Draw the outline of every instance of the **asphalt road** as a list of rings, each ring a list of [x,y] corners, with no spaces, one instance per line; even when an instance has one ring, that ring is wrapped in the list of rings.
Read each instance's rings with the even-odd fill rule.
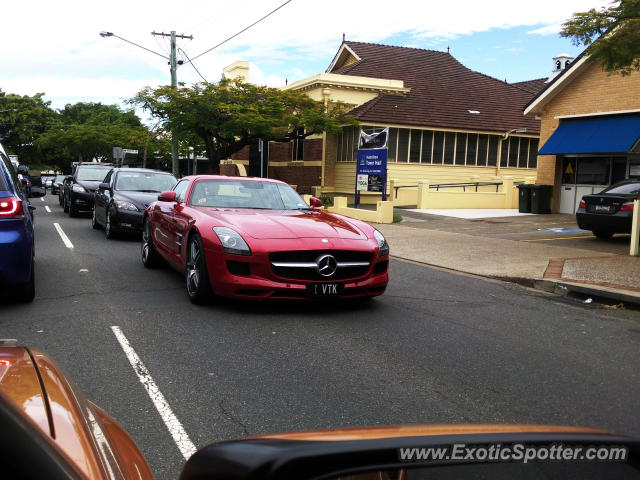
[[[184,460],[160,416],[132,368],[111,327],[119,326],[196,447],[217,441],[264,433],[348,426],[411,423],[533,423],[590,426],[640,436],[637,400],[640,395],[640,312],[609,310],[507,284],[487,281],[397,261],[391,262],[391,282],[386,294],[371,302],[337,305],[220,303],[198,308],[188,303],[182,276],[169,269],[147,270],[140,264],[138,239],[105,240],[104,232],[91,229],[89,217],[71,219],[63,212],[51,195],[36,201],[37,295],[32,305],[0,305],[0,338],[10,338],[50,353],[74,379],[86,396],[112,414],[133,436],[159,479],[176,479]],[[57,222],[74,245],[67,249],[52,223]]]

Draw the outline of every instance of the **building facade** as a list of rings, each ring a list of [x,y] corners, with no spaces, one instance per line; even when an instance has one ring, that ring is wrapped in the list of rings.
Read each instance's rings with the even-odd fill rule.
[[[574,214],[583,195],[600,192],[605,187],[629,177],[640,177],[640,73],[634,72],[627,76],[606,73],[599,63],[591,62],[583,53],[530,101],[524,111],[525,115],[541,119],[540,145],[537,182],[554,186],[552,208],[554,212]]]

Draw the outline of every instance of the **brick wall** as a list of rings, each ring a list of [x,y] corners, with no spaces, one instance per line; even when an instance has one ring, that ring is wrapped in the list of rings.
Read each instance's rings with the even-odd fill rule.
[[[304,145],[304,155],[303,157],[304,161],[322,161],[322,138],[315,139],[309,139],[305,140]]]
[[[237,152],[231,155],[232,160],[249,160],[250,152],[250,146],[247,145]]]
[[[311,194],[313,185],[314,186],[320,185],[321,167],[319,166],[296,166],[292,167],[286,166],[280,167],[269,167],[269,177],[283,181],[289,184],[296,185],[297,187],[297,191],[302,194]]]
[[[288,162],[292,161],[292,142],[270,142],[269,147],[269,162]]]
[[[544,145],[557,128],[559,124],[558,116],[579,115],[634,110],[640,110],[640,72],[634,72],[627,76],[623,76],[619,74],[610,74],[602,71],[600,64],[589,64],[583,72],[565,86],[543,109],[541,119],[540,146]],[[558,211],[561,175],[561,159],[554,156],[538,156],[538,166],[537,183],[555,185],[552,211]]]
[[[238,168],[236,165],[232,164],[221,164],[220,167],[220,173],[221,175],[234,176],[238,176],[239,174]]]

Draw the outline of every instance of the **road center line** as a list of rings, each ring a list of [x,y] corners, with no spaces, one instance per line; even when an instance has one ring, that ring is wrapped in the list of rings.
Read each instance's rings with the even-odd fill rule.
[[[71,249],[75,248],[67,236],[58,223],[55,223],[53,224],[60,236],[63,242],[67,248]]]
[[[140,359],[122,332],[119,326],[110,326],[113,332],[121,346],[140,382],[141,382],[159,413],[182,455],[187,460],[196,452],[196,448],[188,436],[182,425],[171,409],[168,403],[151,376],[149,372]]]
[[[45,206],[45,208],[46,212],[51,213],[51,211],[49,207],[50,206]]]

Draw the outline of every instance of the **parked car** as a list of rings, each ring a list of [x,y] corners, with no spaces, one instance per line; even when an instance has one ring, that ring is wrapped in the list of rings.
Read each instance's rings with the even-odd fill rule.
[[[243,480],[300,480],[323,479],[331,480],[470,479],[626,479],[639,478],[640,440],[599,430],[571,427],[532,425],[459,425],[417,425],[350,428],[274,434],[210,444],[191,454],[179,475],[180,480],[226,479]],[[0,461],[3,478],[29,480],[51,479],[80,480],[151,480],[154,476],[140,450],[122,426],[106,412],[88,400],[50,356],[35,349],[0,341]]]
[[[66,176],[62,174],[57,174],[52,180],[51,189],[51,193],[54,194],[58,194],[60,190],[62,184]]]
[[[640,179],[631,179],[620,182],[609,187],[597,194],[583,196],[576,214],[577,221],[579,228],[592,231],[595,236],[602,239],[609,239],[616,233],[631,233],[634,199],[640,199]]]
[[[92,213],[92,225],[94,229],[104,227],[106,238],[111,239],[117,232],[130,233],[138,233],[142,232],[143,213],[149,204],[156,200],[159,193],[170,189],[176,184],[177,180],[172,174],[156,170],[132,168],[114,168],[106,176],[103,183],[99,184],[94,200],[94,207]]]
[[[69,213],[69,216],[74,217],[78,215],[81,211],[92,211],[95,192],[98,186],[104,179],[106,175],[113,167],[111,164],[97,163],[81,163],[76,166],[73,175],[68,177],[69,181],[63,185],[63,207],[65,212]]]
[[[367,223],[316,209],[323,204],[319,199],[311,198],[311,209],[289,185],[276,180],[240,177],[208,176],[192,176],[180,180],[171,191],[164,192],[146,209],[142,240],[142,263],[151,268],[162,258],[185,275],[187,292],[192,303],[202,303],[215,295],[245,299],[289,299],[373,297],[384,293],[388,282],[389,246],[381,233]]]
[[[0,146],[0,282],[2,293],[22,302],[28,302],[33,300],[35,294],[34,257],[34,234],[33,207],[29,204],[28,196],[4,149]]]

